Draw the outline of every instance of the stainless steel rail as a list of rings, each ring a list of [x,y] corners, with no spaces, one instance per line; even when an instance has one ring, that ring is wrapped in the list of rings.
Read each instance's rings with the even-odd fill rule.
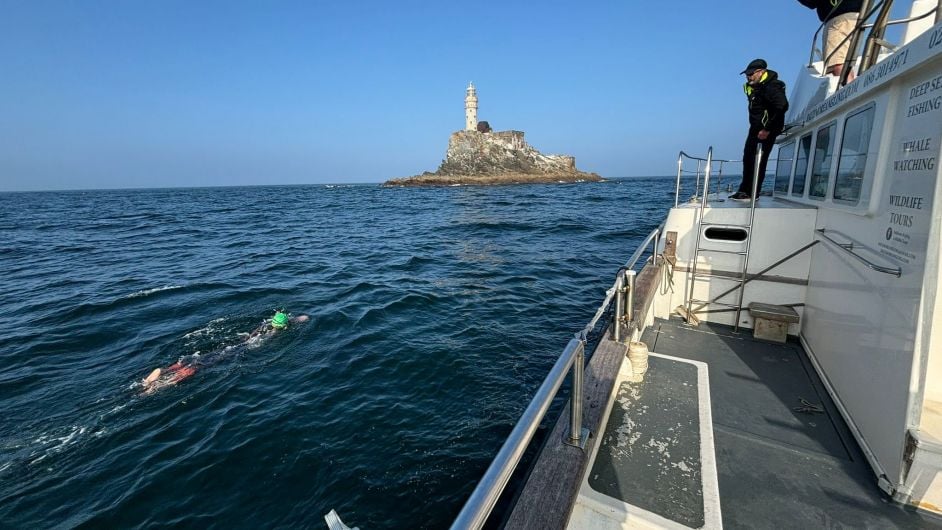
[[[863,16],[858,16],[858,21],[855,28],[844,38],[836,49],[844,45],[849,39],[853,45],[859,42],[856,37],[864,29],[873,27],[873,24],[865,24],[865,21],[871,17],[881,5],[883,1],[879,1],[876,5],[871,7],[869,0],[865,0],[862,5],[861,13],[867,13]],[[822,30],[826,27],[826,22],[822,22],[814,34],[812,40],[809,61],[807,67],[811,67],[815,59],[815,47]],[[857,58],[856,46],[851,46],[846,57],[852,62]],[[821,57],[822,61],[826,63],[829,56],[825,57],[822,49]]]
[[[623,280],[620,273],[614,285],[606,291],[606,297],[589,324],[571,339],[532,399],[452,525],[451,530],[480,529],[486,521],[558,391],[561,387],[570,367],[573,367],[573,386],[570,404],[570,432],[564,443],[583,447],[589,436],[589,431],[582,427],[582,414],[583,396],[582,391],[585,349],[588,333],[594,329],[614,298],[623,294],[619,292],[619,280]],[[648,235],[622,269],[632,271],[649,244],[654,241],[654,253],[656,253],[663,224]],[[630,294],[628,300],[629,308],[634,302]]]
[[[863,263],[869,268],[875,271],[896,276],[901,278],[901,267],[894,268],[877,265],[854,252],[854,243],[852,239],[850,243],[839,243],[826,234],[826,229],[822,228],[816,230],[824,239],[845,251]],[[845,234],[840,235],[847,237]]]
[[[898,20],[889,20],[890,10],[894,2],[890,1],[883,6],[883,7],[876,20],[872,25],[863,27],[872,27],[869,35],[866,41],[860,71],[863,72],[876,64],[879,58],[880,48],[885,48],[889,50],[895,50],[896,46],[884,40],[885,31],[888,26],[898,24],[911,22],[920,20],[934,14],[936,15],[935,21],[939,22],[939,5],[933,8],[920,15]]]
[[[685,159],[693,161],[697,161],[695,198],[699,196],[700,190],[700,178],[702,165],[707,159],[690,155],[680,150],[677,163],[677,173],[675,189],[675,207],[679,205],[679,196],[682,174],[692,174],[692,171],[683,169],[683,163]],[[726,163],[740,163],[740,160],[712,159],[712,163],[719,163],[719,169],[718,174],[721,179],[723,165]],[[704,191],[704,195],[709,195],[708,183],[708,179],[705,179]],[[717,183],[717,193],[719,193],[720,180],[718,178]]]
[[[660,235],[665,226],[663,222],[659,227],[651,231],[642,243],[638,247],[632,256],[628,259],[622,269],[633,270],[641,256],[642,256],[649,243],[654,242],[655,253],[659,243]]]
[[[649,243],[653,243],[651,254],[652,258],[656,256],[660,242],[660,236],[666,224],[662,223],[658,228],[652,230],[617,274],[614,288],[616,299],[616,307],[613,325],[613,340],[622,341],[621,326],[630,322],[633,317],[634,309],[634,297],[636,273],[635,266],[648,247]]]
[[[893,48],[882,39],[886,28],[893,25],[904,24],[917,21],[935,14],[935,21],[939,22],[942,11],[938,5],[920,15],[894,20],[888,20],[889,11],[893,4],[893,0],[880,0],[876,2],[864,1],[860,12],[865,14],[859,17],[855,29],[841,41],[841,45],[848,41],[850,50],[846,57],[840,82],[841,87],[845,84],[854,62],[860,57],[862,61],[859,67],[858,75],[874,65],[878,57],[879,46]],[[818,41],[818,36],[827,23],[822,23],[813,36],[809,58],[808,67],[811,67],[815,59],[815,46]],[[870,33],[865,42],[865,49],[859,55],[857,49],[860,42],[860,36],[868,29]],[[872,16],[879,12],[877,19],[871,23],[866,23]],[[825,57],[822,50],[821,59],[826,66],[829,56]]]
[[[935,7],[922,14],[902,19],[891,20],[886,22],[885,25],[888,26],[903,24],[921,20],[931,15],[935,14],[937,18],[935,22],[938,22],[938,18],[940,11],[938,7]],[[867,29],[873,28],[875,24],[865,24],[860,27]]]
[[[576,359],[578,352],[584,351],[584,342],[574,337],[554,365],[503,445],[452,525],[451,529],[478,529],[482,527],[498,499],[557,392],[561,386],[569,368]],[[573,395],[572,400],[576,400],[577,396]]]

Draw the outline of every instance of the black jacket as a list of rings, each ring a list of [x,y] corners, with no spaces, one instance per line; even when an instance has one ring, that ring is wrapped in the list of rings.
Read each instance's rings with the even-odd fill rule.
[[[811,9],[816,9],[819,19],[823,22],[840,15],[853,12],[859,12],[862,8],[862,0],[797,0],[802,4]]]
[[[744,84],[744,89],[748,99],[748,105],[750,128],[756,130],[764,129],[775,135],[781,133],[784,128],[785,113],[788,109],[788,104],[785,92],[785,84],[778,79],[777,73],[767,69],[760,82],[755,85]]]

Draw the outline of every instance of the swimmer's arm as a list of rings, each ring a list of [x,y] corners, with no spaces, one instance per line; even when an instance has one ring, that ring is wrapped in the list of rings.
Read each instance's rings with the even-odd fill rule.
[[[305,322],[309,320],[309,316],[307,315],[302,315],[304,314],[293,317],[289,320],[293,323],[301,323]]]
[[[143,386],[147,387],[151,385],[158,380],[162,372],[161,368],[156,368],[145,378],[142,381]]]

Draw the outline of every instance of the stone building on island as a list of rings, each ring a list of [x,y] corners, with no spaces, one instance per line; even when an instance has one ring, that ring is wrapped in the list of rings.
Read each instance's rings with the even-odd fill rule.
[[[465,129],[451,134],[445,158],[436,172],[427,172],[416,176],[389,180],[383,185],[394,186],[479,185],[600,181],[604,180],[598,174],[577,171],[574,157],[565,155],[545,155],[526,143],[523,131],[492,131],[488,122],[477,120],[478,100],[476,88],[471,82],[466,90],[465,103]]]

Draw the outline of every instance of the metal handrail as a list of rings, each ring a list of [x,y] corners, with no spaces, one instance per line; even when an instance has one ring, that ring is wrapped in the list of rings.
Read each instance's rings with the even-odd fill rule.
[[[822,62],[826,65],[828,58],[849,40],[851,49],[846,58],[841,80],[841,84],[845,84],[847,74],[854,62],[858,57],[857,50],[860,40],[860,35],[870,29],[869,50],[865,50],[859,55],[865,60],[860,66],[858,74],[866,70],[875,63],[875,45],[883,46],[882,35],[886,28],[893,25],[904,24],[921,20],[935,14],[938,23],[942,10],[938,5],[928,10],[923,14],[895,20],[887,20],[892,0],[880,0],[871,6],[868,1],[864,5],[862,11],[866,11],[865,16],[860,17],[855,27],[826,58],[822,52],[821,56]],[[814,63],[816,50],[815,45],[822,30],[826,26],[826,22],[822,22],[813,36],[809,58],[808,68]],[[882,15],[873,23],[864,23],[872,16],[880,10]]]
[[[691,171],[683,169],[683,165],[684,159],[694,160],[698,162],[698,165],[696,173],[697,177],[697,187],[695,196],[699,194],[699,183],[701,162],[706,162],[707,159],[690,155],[683,151],[679,152],[677,164],[678,168],[675,189],[675,207],[679,206],[679,197],[681,177],[683,173],[692,173]],[[712,159],[713,162],[718,162],[721,169],[724,163],[741,163],[741,160]],[[708,186],[704,186],[705,194],[709,193]]]
[[[863,73],[876,63],[879,56],[879,49],[882,45],[893,1],[884,3],[865,42],[862,54],[862,60],[858,69],[859,73]],[[841,82],[845,83],[847,78],[842,71]],[[845,67],[847,67],[847,62],[845,59]]]
[[[864,21],[870,18],[876,11],[879,8],[885,4],[887,0],[880,0],[875,3],[871,9],[871,0],[862,0],[861,13],[866,13],[861,19],[858,15],[858,20],[853,31],[841,41],[842,46],[849,36],[848,52],[845,57],[838,83],[839,87],[846,84],[853,69],[853,65],[858,56],[857,51],[864,31],[858,27]],[[823,60],[825,71],[827,66],[828,58],[838,51],[841,47],[837,46],[828,57]],[[861,63],[858,69],[858,75],[864,70],[863,63],[867,60],[861,56]],[[878,29],[876,28],[870,30],[871,34]]]
[[[451,529],[478,529],[483,526],[542,420],[576,357],[578,352],[584,350],[584,342],[573,337],[549,373],[473,492],[452,525]]]
[[[835,49],[835,51],[844,45],[854,35],[866,28],[871,28],[873,24],[867,25],[863,23],[870,18],[883,3],[886,0],[881,0],[874,5],[872,9],[868,6],[862,6],[868,10],[865,16],[859,17],[855,27],[839,44]],[[815,59],[815,45],[822,30],[826,27],[827,21],[823,21],[819,26],[813,36],[811,46],[808,67],[811,67]],[[848,58],[856,59],[856,49],[851,49],[848,54]],[[824,63],[834,52],[825,57],[822,48],[821,58]]]
[[[885,31],[888,26],[899,23],[916,21],[935,13],[935,21],[939,21],[939,9],[938,4],[932,9],[921,15],[898,21],[889,21],[890,10],[894,1],[890,0],[884,2],[882,7],[871,29],[863,50],[861,63],[858,69],[858,74],[865,72],[877,63],[879,58],[880,48],[894,50],[895,48],[892,44],[884,40]],[[849,57],[845,62],[840,81],[841,86],[847,83],[850,66],[852,62]],[[873,6],[875,11],[877,6]]]
[[[842,249],[863,263],[869,268],[875,271],[896,276],[901,278],[901,267],[894,268],[877,265],[858,254],[854,252],[854,243],[852,239],[843,234],[840,235],[852,240],[850,243],[840,243],[826,235],[826,229],[822,228],[816,230],[824,239]]]
[[[931,15],[935,14],[939,11],[939,7],[933,7],[923,14],[902,19],[892,20],[886,22],[885,26],[889,26],[908,23],[921,20]],[[869,29],[875,26],[872,24],[866,24],[861,26],[864,29]]]
[[[648,246],[653,240],[652,257],[656,257],[659,246],[660,236],[666,224],[662,223],[659,227],[653,230],[638,247],[634,253],[616,275],[616,280],[613,289],[616,295],[616,307],[612,329],[613,333],[613,338],[616,342],[622,340],[621,331],[621,324],[630,322],[634,314],[634,303],[635,281],[637,274],[634,268]],[[597,316],[601,315],[601,309]],[[607,306],[607,302],[603,307]]]
[[[642,243],[638,247],[633,255],[628,260],[622,268],[628,270],[633,270],[638,261],[650,242],[654,241],[655,253],[657,248],[660,234],[665,226],[663,222],[659,227],[651,231]]]
[[[585,348],[588,334],[597,324],[618,291],[619,276],[613,287],[608,290],[604,301],[589,324],[571,339],[541,385],[453,523],[451,530],[480,529],[486,521],[558,391],[561,387],[570,367],[573,367],[573,386],[570,404],[570,433],[564,443],[583,447],[589,435],[588,430],[581,427],[583,396],[582,390]],[[649,243],[654,239],[656,252],[660,234],[664,227],[663,223],[648,235],[626,264],[627,269],[632,270]]]

